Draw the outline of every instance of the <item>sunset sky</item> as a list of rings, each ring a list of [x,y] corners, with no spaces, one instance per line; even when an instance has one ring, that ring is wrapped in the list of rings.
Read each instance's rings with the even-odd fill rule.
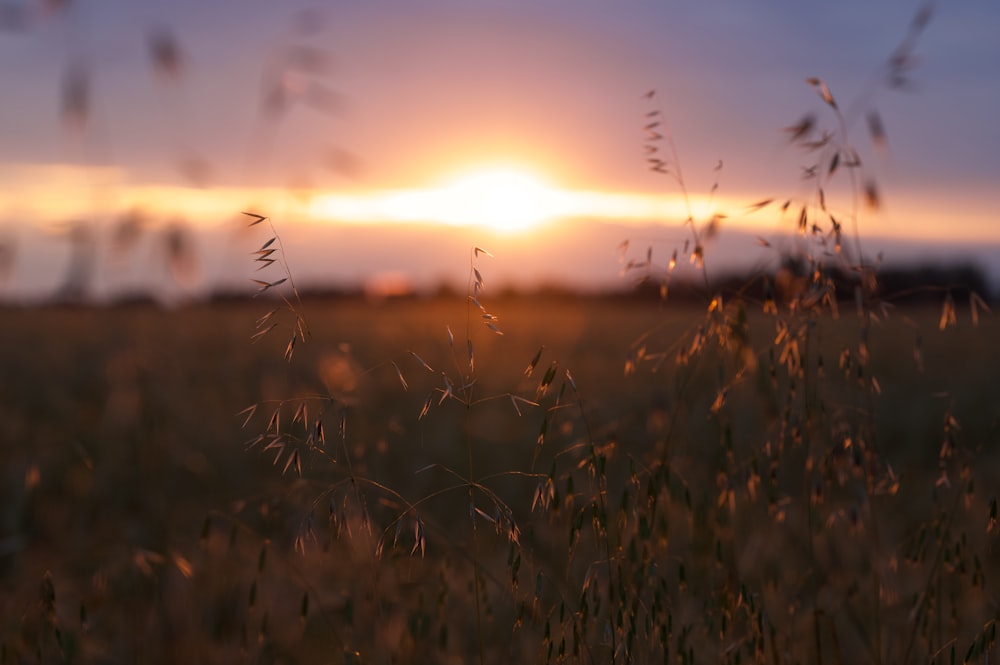
[[[888,91],[885,65],[922,4],[910,1],[814,3],[520,0],[426,0],[305,3],[256,0],[182,0],[168,3],[76,0],[7,3],[0,32],[0,235],[1,294],[40,294],[57,289],[71,262],[69,224],[82,222],[95,249],[95,290],[159,285],[170,278],[156,244],[166,229],[183,229],[197,255],[197,270],[182,287],[194,291],[245,280],[250,264],[245,259],[262,237],[240,233],[239,211],[250,208],[275,220],[292,262],[307,281],[363,282],[399,276],[421,286],[462,276],[472,244],[490,245],[499,281],[610,285],[620,278],[619,243],[627,238],[642,256],[648,244],[663,261],[690,233],[680,225],[690,212],[699,223],[724,213],[717,256],[721,264],[758,251],[754,236],[770,238],[795,230],[794,214],[783,218],[768,209],[748,215],[747,206],[764,198],[808,200],[812,191],[800,176],[810,157],[789,144],[787,128],[814,112],[821,128],[838,131],[837,120],[806,78],[821,77],[846,117],[848,134],[883,201],[879,210],[858,209],[866,252],[949,257],[964,252],[983,263],[997,260],[999,243],[1000,134],[995,119],[1000,111],[1000,5],[990,0],[958,0],[935,6],[931,21],[916,43],[907,85]],[[686,202],[675,179],[649,170],[643,126],[663,119],[673,135],[688,193]],[[111,257],[114,233],[125,213],[142,209],[145,235],[128,257]],[[854,208],[842,168],[825,201],[844,220]],[[885,127],[888,150],[875,150],[865,120],[876,109]]]

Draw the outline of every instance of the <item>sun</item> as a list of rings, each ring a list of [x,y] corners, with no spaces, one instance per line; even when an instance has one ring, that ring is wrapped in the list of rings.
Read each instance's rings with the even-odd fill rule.
[[[453,226],[476,226],[502,233],[524,232],[578,212],[580,206],[573,192],[554,187],[530,170],[517,167],[474,168],[440,180],[432,186],[422,188],[364,192],[349,194],[326,194],[318,196],[310,203],[310,213],[322,219],[365,223],[394,222],[443,224]]]
[[[475,225],[484,226],[500,232],[516,232],[536,227],[561,215],[565,207],[564,197],[540,178],[527,171],[507,168],[495,168],[470,172],[456,177],[434,191],[429,203],[436,217],[442,222],[458,225]]]

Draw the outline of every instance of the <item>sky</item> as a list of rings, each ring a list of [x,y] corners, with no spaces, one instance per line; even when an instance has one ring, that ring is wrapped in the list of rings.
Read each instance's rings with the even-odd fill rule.
[[[758,237],[780,248],[814,241],[794,238],[800,205],[822,226],[833,214],[864,239],[863,253],[895,259],[972,257],[1000,282],[1000,228],[996,213],[1000,180],[1000,39],[1000,5],[990,0],[957,0],[932,6],[931,19],[912,46],[906,84],[890,90],[886,64],[924,3],[909,1],[814,3],[728,1],[705,3],[640,0],[379,0],[351,2],[42,0],[5,3],[0,28],[0,296],[41,299],[73,284],[92,296],[147,288],[193,295],[250,282],[250,253],[268,238],[266,227],[247,232],[241,209],[271,217],[299,281],[312,284],[462,283],[473,245],[488,247],[497,283],[550,283],[601,288],[622,283],[623,240],[638,259],[651,247],[658,266],[693,237],[687,216],[701,229],[715,215],[720,231],[705,256],[717,271],[764,261]],[[825,212],[802,167],[833,155],[792,146],[788,129],[809,114],[837,141],[851,144],[863,166],[823,178]],[[874,140],[866,120],[873,111],[881,118],[887,145]],[[878,188],[877,210],[857,203],[869,180]],[[649,157],[664,159],[667,174],[651,171]],[[770,197],[777,202],[751,214],[748,205]],[[822,97],[826,85],[845,124]],[[662,137],[650,153],[648,124]],[[793,213],[778,214],[785,199]]]

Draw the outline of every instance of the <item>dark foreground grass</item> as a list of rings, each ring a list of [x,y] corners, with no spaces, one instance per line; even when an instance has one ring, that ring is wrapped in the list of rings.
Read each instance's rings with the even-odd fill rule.
[[[703,311],[641,302],[523,297],[489,302],[505,335],[473,333],[476,383],[467,406],[447,397],[443,374],[467,365],[465,300],[309,301],[303,306],[313,335],[286,364],[280,335],[248,341],[262,303],[180,309],[4,309],[0,407],[0,662],[428,662],[507,661],[918,662],[992,652],[999,565],[994,520],[1000,405],[998,325],[992,317],[938,331],[938,311],[897,310],[870,328],[866,345],[880,394],[860,389],[843,349],[857,349],[861,327],[852,315],[823,321],[807,352],[815,383],[796,388],[809,397],[789,411],[796,389],[768,353],[777,334],[774,317],[751,313],[746,330],[759,351],[756,366],[728,383],[720,405],[720,359],[709,353],[675,364],[705,320]],[[245,450],[272,417],[271,400],[289,400],[278,424],[290,443],[260,453]],[[294,446],[295,427],[323,422],[323,446]],[[867,449],[877,447],[880,487],[866,487]],[[318,394],[328,410],[296,419],[299,403]],[[236,412],[261,403],[245,430]],[[470,498],[467,458],[474,457],[475,491]],[[524,373],[544,345],[530,378]]]

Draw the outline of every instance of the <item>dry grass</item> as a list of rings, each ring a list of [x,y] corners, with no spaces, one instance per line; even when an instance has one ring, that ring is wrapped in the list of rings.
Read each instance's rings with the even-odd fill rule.
[[[686,219],[691,237],[668,257],[631,258],[623,243],[624,271],[657,282],[664,302],[557,298],[495,298],[487,287],[490,253],[471,249],[467,297],[379,302],[301,300],[271,220],[249,212],[250,225],[270,230],[255,253],[260,301],[223,307],[5,310],[0,360],[0,462],[0,662],[524,662],[831,663],[987,662],[996,650],[998,430],[997,325],[974,293],[966,313],[945,290],[943,310],[892,309],[878,290],[878,264],[865,255],[859,231],[863,205],[879,207],[882,194],[861,163],[850,132],[863,111],[873,148],[885,149],[886,132],[868,89],[844,107],[822,79],[807,79],[829,115],[807,114],[787,131],[806,157],[804,195],[765,198],[750,209],[786,212],[801,234],[800,253],[776,275],[755,275],[742,287],[725,293],[710,279],[710,244],[726,221],[722,215]],[[678,153],[661,108],[646,111],[647,165],[688,195]],[[905,84],[917,38],[931,15],[920,10],[874,86]],[[703,307],[677,307],[667,299],[677,262],[694,264],[704,288]],[[176,76],[182,62],[168,33],[152,44],[161,71]],[[86,77],[70,81],[67,113],[85,117]],[[850,201],[827,201],[832,182],[846,177]],[[837,298],[845,278],[855,298],[850,307]],[[270,111],[279,116],[288,100],[278,94]]]
[[[812,616],[817,616],[821,651],[831,662],[872,659],[870,560],[886,565],[881,614],[885,662],[901,660],[912,625],[918,626],[911,659],[953,643],[960,659],[994,609],[995,531],[987,532],[996,467],[991,445],[997,436],[995,320],[991,317],[938,332],[939,311],[902,310],[870,332],[872,373],[881,383],[873,424],[881,458],[901,481],[895,494],[880,495],[873,516],[837,476],[850,456],[828,449],[822,503],[803,502],[802,447],[787,446],[772,484],[764,444],[775,441],[766,392],[751,378],[731,390],[724,409],[733,434],[730,453],[723,422],[712,414],[718,375],[710,362],[624,376],[629,344],[651,329],[665,340],[682,339],[703,320],[699,311],[637,303],[495,300],[490,303],[506,334],[476,337],[477,391],[486,396],[514,392],[533,400],[551,362],[560,368],[548,395],[518,415],[509,399],[483,402],[466,418],[462,404],[436,404],[420,419],[425,396],[443,384],[406,351],[410,349],[436,369],[453,362],[446,327],[462,331],[467,312],[462,301],[305,302],[315,339],[299,349],[289,372],[280,338],[233,345],[252,330],[260,305],[182,310],[6,310],[4,372],[3,641],[5,658],[147,660],[333,658],[359,650],[366,662],[424,659],[466,661],[477,653],[464,441],[471,434],[478,482],[501,497],[521,529],[517,548],[485,518],[497,516],[483,493],[478,500],[484,659],[490,662],[560,656],[607,661],[611,648],[602,625],[611,606],[623,610],[623,640],[634,616],[633,659],[660,659],[659,633],[643,626],[668,627],[670,654],[692,649],[697,662],[732,658],[813,660]],[[346,443],[329,459],[307,457],[302,481],[272,468],[269,458],[245,454],[236,412],[259,397],[325,392],[331,359],[340,358],[348,408]],[[839,380],[835,360],[843,346],[857,343],[858,323],[849,317],[827,323],[814,353],[830,359],[822,403],[850,407],[858,392],[852,380]],[[774,338],[773,317],[750,314],[750,337],[767,347]],[[369,515],[366,527],[344,468],[348,453]],[[956,420],[953,455],[941,461],[945,417]],[[607,588],[604,541],[612,544],[617,590]],[[912,351],[917,328],[923,331],[924,372],[917,372]],[[569,367],[581,400],[566,386],[563,408],[552,409],[565,378]],[[51,571],[54,615],[39,596],[46,570]],[[422,524],[425,553],[416,552],[414,506]],[[607,499],[607,519],[592,512],[601,486]],[[815,508],[812,555],[803,510]],[[523,375],[542,343],[546,347],[531,378]],[[878,524],[880,555],[872,554],[871,524]],[[536,439],[548,412],[548,433],[540,451]],[[760,477],[754,499],[748,487],[754,465]],[[405,391],[388,359],[395,360],[409,387]],[[937,483],[944,469],[952,486]]]

